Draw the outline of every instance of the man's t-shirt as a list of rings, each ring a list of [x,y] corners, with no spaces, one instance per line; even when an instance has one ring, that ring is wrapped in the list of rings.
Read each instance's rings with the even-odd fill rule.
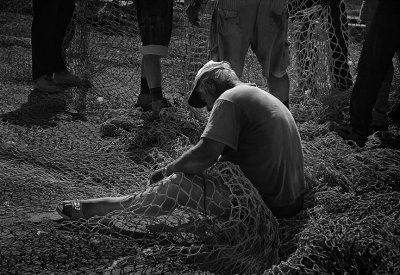
[[[204,131],[201,137],[220,142],[226,145],[222,155],[228,160],[238,165],[246,176],[257,189],[269,207],[283,207],[291,205],[305,192],[303,157],[300,137],[294,120],[289,110],[276,98],[267,92],[256,87],[244,84],[226,91],[216,100]]]

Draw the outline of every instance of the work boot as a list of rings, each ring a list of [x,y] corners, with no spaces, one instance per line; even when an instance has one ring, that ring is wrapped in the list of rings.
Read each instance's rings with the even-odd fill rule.
[[[363,147],[364,147],[367,140],[367,136],[363,136],[355,132],[351,126],[352,125],[341,125],[337,123],[333,122],[331,122],[329,126],[330,130],[335,132],[341,137],[345,140],[351,141],[355,142],[358,146]]]
[[[152,104],[152,118],[155,119],[159,118],[160,113],[163,108],[167,108],[172,107],[172,106],[167,99],[163,98],[161,98],[161,99],[153,101]]]
[[[374,109],[373,108],[372,115],[372,119],[370,127],[374,130],[372,131],[388,131],[389,123],[388,117],[387,114],[379,112]]]
[[[84,85],[84,83],[78,76],[74,75],[67,71],[62,71],[60,72],[54,73],[53,79],[55,83],[56,83],[59,85],[71,87],[79,87]]]
[[[52,93],[59,93],[64,92],[64,90],[61,86],[54,82],[52,78],[51,77],[47,75],[44,75],[38,78],[33,81],[33,88],[43,92]]]
[[[141,107],[144,112],[152,110],[152,98],[151,94],[139,94],[136,104],[134,106],[137,108]]]

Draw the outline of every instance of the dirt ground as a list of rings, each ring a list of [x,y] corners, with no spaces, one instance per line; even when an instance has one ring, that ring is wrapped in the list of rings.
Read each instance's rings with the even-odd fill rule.
[[[195,274],[211,274],[213,269],[184,264],[174,258],[151,257],[151,247],[131,238],[114,237],[109,234],[94,234],[90,226],[63,222],[54,209],[59,202],[67,199],[122,195],[143,189],[147,185],[150,172],[175,158],[197,141],[206,120],[206,114],[189,109],[184,105],[186,90],[192,84],[186,79],[189,69],[180,53],[186,50],[181,41],[189,41],[190,35],[183,40],[177,33],[172,42],[172,54],[163,64],[165,93],[174,106],[166,111],[161,121],[151,123],[149,114],[133,107],[139,90],[140,60],[137,37],[129,38],[123,35],[112,35],[96,30],[89,37],[90,65],[78,55],[83,49],[74,39],[67,55],[70,68],[82,76],[88,72],[93,86],[86,89],[73,89],[62,95],[48,96],[31,89],[30,31],[31,17],[29,13],[0,12],[0,274]],[[329,121],[348,122],[349,91],[342,93],[327,89],[314,96],[291,88],[291,111],[298,125],[304,150],[306,180],[308,185],[305,210],[293,219],[279,220],[281,245],[279,249],[280,262],[266,270],[264,274],[400,274],[400,185],[400,125],[390,120],[389,131],[374,133],[363,148],[345,142],[329,129]],[[350,62],[354,80],[356,75],[356,65],[361,45],[358,37],[350,39]],[[130,123],[127,129],[118,128],[110,132],[104,132],[103,123],[112,118],[121,118]],[[392,105],[399,102],[400,72],[397,64],[390,99]],[[253,55],[246,68],[245,77],[260,83],[259,74],[252,74],[255,60]],[[290,66],[291,87],[296,87],[298,78],[296,68]],[[202,28],[197,35],[203,35],[208,31]],[[317,84],[324,88],[327,83]]]

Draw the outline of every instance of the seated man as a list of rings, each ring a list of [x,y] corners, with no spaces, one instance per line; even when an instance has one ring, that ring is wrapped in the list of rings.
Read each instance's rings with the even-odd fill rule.
[[[153,185],[143,192],[129,196],[83,200],[65,201],[56,208],[59,214],[67,219],[87,218],[106,215],[113,211],[119,211],[129,208],[135,214],[151,216],[168,214],[178,206],[187,206],[200,211],[206,210],[213,216],[225,216],[229,214],[231,205],[229,190],[215,179],[203,177],[202,172],[218,161],[229,161],[237,165],[258,191],[265,203],[276,217],[290,217],[295,215],[302,209],[305,189],[302,148],[299,134],[294,120],[290,112],[278,99],[267,92],[254,86],[241,82],[227,62],[208,61],[198,72],[195,78],[194,87],[188,101],[189,105],[198,108],[206,107],[211,113],[207,124],[199,142],[174,161],[153,173],[150,180]]]

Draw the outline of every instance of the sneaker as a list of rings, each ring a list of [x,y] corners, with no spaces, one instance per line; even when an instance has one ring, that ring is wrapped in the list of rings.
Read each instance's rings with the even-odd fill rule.
[[[372,115],[372,119],[370,127],[375,131],[388,131],[389,124],[389,120],[387,114],[379,112],[374,109],[373,108]]]
[[[33,88],[43,92],[52,93],[59,93],[64,92],[64,89],[56,83],[55,83],[51,77],[47,75],[44,75],[38,78],[33,81]]]
[[[160,113],[163,108],[167,108],[172,107],[172,106],[167,99],[163,98],[160,99],[152,102],[152,118],[159,118]]]
[[[152,98],[151,94],[139,94],[136,104],[134,106],[137,108],[142,108],[144,112],[152,110]]]
[[[355,142],[358,146],[363,147],[364,147],[367,140],[367,136],[362,136],[356,133],[350,125],[341,125],[337,123],[333,122],[331,122],[330,126],[329,124],[329,129],[334,132],[335,132],[341,137],[345,140],[351,141]]]
[[[71,87],[78,87],[83,86],[84,83],[83,82],[78,76],[74,75],[67,71],[64,71],[60,72],[54,73],[53,79],[55,83],[56,83],[59,85]]]

